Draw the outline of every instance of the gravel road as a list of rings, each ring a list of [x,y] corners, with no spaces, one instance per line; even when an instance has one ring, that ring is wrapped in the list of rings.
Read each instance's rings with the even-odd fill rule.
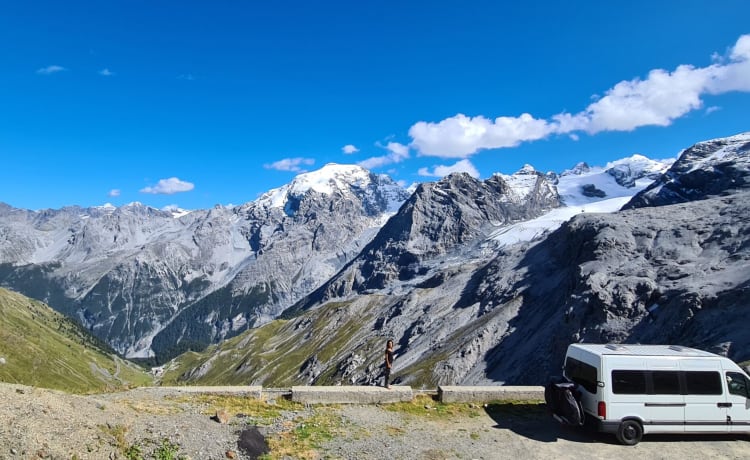
[[[628,447],[617,444],[614,437],[563,428],[538,406],[508,408],[501,405],[478,406],[470,414],[454,418],[437,417],[387,410],[385,406],[367,405],[346,405],[335,409],[344,420],[335,437],[319,446],[317,458],[362,460],[373,459],[404,459],[427,460],[450,459],[607,459],[632,457],[641,459],[750,459],[749,436],[647,436],[638,446]],[[180,392],[158,388],[143,388],[124,392],[87,396],[79,396],[18,385],[0,384],[0,460],[35,459],[125,459],[121,446],[140,445],[145,458],[154,458],[153,452],[166,442],[184,458],[193,460],[250,459],[256,456],[238,446],[240,435],[248,427],[246,417],[232,416],[227,424],[218,423],[205,413],[208,408],[189,398],[175,398]],[[271,426],[261,428],[262,434],[273,437],[316,410],[312,406],[284,416]]]
[[[563,460],[635,458],[642,459],[750,459],[750,436],[675,436],[658,435],[646,436],[640,444],[631,447],[620,445],[613,436],[564,427],[548,416],[543,407],[530,407],[526,414],[517,407],[509,411],[498,405],[489,405],[476,417],[464,417],[454,420],[428,420],[423,417],[391,412],[375,406],[341,407],[348,431],[324,446],[331,458],[367,460],[372,459],[412,459],[417,460],[472,459],[498,460],[505,459],[548,459]]]

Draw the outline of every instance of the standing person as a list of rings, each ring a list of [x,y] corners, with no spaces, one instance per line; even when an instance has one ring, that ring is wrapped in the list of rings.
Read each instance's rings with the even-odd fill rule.
[[[385,352],[385,373],[384,386],[386,389],[390,389],[389,380],[392,366],[394,357],[393,356],[393,341],[388,339]]]

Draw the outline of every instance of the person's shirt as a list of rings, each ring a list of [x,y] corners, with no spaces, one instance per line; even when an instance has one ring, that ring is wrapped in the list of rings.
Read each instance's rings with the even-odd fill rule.
[[[386,365],[392,365],[393,361],[393,350],[391,349],[386,349],[386,353],[385,351],[386,357]]]

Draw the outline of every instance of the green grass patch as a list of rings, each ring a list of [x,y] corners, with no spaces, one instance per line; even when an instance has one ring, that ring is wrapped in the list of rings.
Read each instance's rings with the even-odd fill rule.
[[[267,439],[271,453],[264,457],[269,460],[293,458],[303,460],[316,460],[322,458],[318,450],[323,444],[340,434],[343,422],[339,413],[334,407],[321,406],[316,408],[310,413],[298,417],[292,422],[287,422],[287,429],[276,435],[272,436]]]
[[[103,433],[111,438],[110,443],[113,446],[117,448],[122,452],[124,452],[130,448],[126,439],[126,434],[129,428],[123,425],[119,424],[115,425],[108,425],[99,425],[98,427]]]
[[[455,403],[447,404],[436,401],[430,395],[416,395],[411,401],[388,404],[383,406],[384,409],[389,411],[407,414],[419,417],[426,417],[432,419],[450,419],[458,417],[477,417],[484,413],[484,408],[474,404],[461,404]]]
[[[242,422],[247,425],[270,426],[279,423],[282,427],[281,431],[266,438],[271,452],[259,458],[268,460],[293,458],[298,459],[321,459],[318,449],[326,442],[340,434],[344,423],[336,406],[318,406],[308,410],[301,404],[281,397],[270,402],[257,399],[232,395],[210,394],[180,395],[174,400],[203,406],[202,412],[207,415],[213,415],[218,411],[223,410],[233,416],[243,415]]]
[[[279,398],[271,402],[254,398],[232,395],[210,394],[198,394],[196,395],[185,395],[175,398],[176,401],[183,402],[197,403],[203,406],[202,412],[207,415],[213,415],[218,411],[223,410],[233,416],[242,415],[249,418],[248,422],[255,425],[266,426],[273,424],[276,419],[281,416],[283,411],[300,411],[305,408],[302,404],[283,398]]]

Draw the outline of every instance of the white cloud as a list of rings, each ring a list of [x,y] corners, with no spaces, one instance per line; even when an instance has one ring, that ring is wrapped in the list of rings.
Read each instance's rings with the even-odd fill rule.
[[[735,61],[739,61],[750,60],[750,34],[747,34],[740,37],[730,52],[730,59]]]
[[[343,153],[347,154],[351,154],[355,153],[359,151],[359,149],[354,146],[355,145],[349,144],[342,147],[342,149]]]
[[[105,68],[98,72],[100,76],[113,76],[116,74],[107,68]]]
[[[443,177],[455,172],[465,172],[475,178],[480,178],[480,173],[468,159],[463,159],[450,166],[440,165],[434,167],[432,171],[427,168],[421,168],[417,171],[420,176],[433,177]]]
[[[316,160],[309,158],[289,158],[287,159],[280,160],[270,164],[265,164],[264,168],[268,169],[272,169],[282,171],[300,172],[304,172],[305,170],[299,166],[304,165],[309,166],[314,164]]]
[[[159,180],[157,184],[153,187],[149,186],[140,190],[141,193],[158,194],[165,194],[169,195],[177,193],[190,191],[194,189],[194,184],[189,182],[183,181],[176,177]]]
[[[709,91],[713,94],[719,94],[732,91],[750,92],[750,33],[740,37],[729,53],[729,63],[718,67],[716,76],[710,83]]]
[[[358,165],[366,169],[372,169],[384,166],[389,164],[401,162],[409,158],[409,147],[397,142],[389,142],[384,146],[378,142],[376,145],[389,151],[389,154],[383,156],[373,157],[367,159],[359,162]]]
[[[195,79],[195,77],[191,74],[182,74],[178,75],[177,79],[190,81],[194,81]]]
[[[561,113],[553,116],[548,120],[535,118],[527,113],[517,117],[499,117],[493,120],[481,116],[469,117],[461,114],[436,122],[419,121],[410,128],[411,145],[422,155],[450,158],[467,158],[480,150],[513,147],[521,143],[545,138],[553,134],[570,134],[577,131],[592,134],[604,131],[631,131],[643,126],[668,126],[675,120],[703,106],[703,96],[710,94],[716,95],[734,91],[750,92],[750,34],[741,36],[729,51],[727,58],[712,55],[713,64],[703,67],[681,65],[671,72],[661,69],[652,69],[644,80],[639,78],[618,82],[601,97],[593,96],[592,101],[583,111],[575,114]]]
[[[421,154],[446,158],[465,158],[482,149],[513,147],[524,141],[538,140],[545,137],[554,131],[554,126],[544,120],[536,119],[526,112],[518,117],[498,117],[494,121],[481,116],[471,117],[461,114],[443,120],[437,123],[419,121],[409,129],[409,134],[412,138],[412,144]]]
[[[48,75],[68,70],[67,68],[61,66],[55,65],[51,65],[46,67],[38,69],[35,73],[43,75]]]
[[[119,189],[113,189],[108,192],[108,196],[111,197],[119,197],[121,194],[121,190]]]
[[[399,162],[409,158],[409,147],[400,143],[396,142],[388,142],[386,148],[391,154],[391,155],[395,161],[393,162]]]
[[[387,156],[372,157],[362,161],[358,162],[357,164],[362,167],[369,170],[384,166],[393,163],[392,159],[389,155]]]
[[[711,107],[707,107],[705,111],[705,114],[708,115],[714,112],[721,110],[721,107],[717,106],[709,106]]]
[[[557,118],[562,132],[572,129],[581,129],[591,134],[603,131],[630,131],[642,126],[668,126],[675,119],[702,106],[701,94],[706,92],[707,87],[715,72],[716,67],[696,68],[684,64],[671,73],[661,69],[652,70],[644,81],[637,79],[619,82],[600,99],[588,106],[586,110],[566,120],[575,122],[571,125],[567,125],[561,116]]]

